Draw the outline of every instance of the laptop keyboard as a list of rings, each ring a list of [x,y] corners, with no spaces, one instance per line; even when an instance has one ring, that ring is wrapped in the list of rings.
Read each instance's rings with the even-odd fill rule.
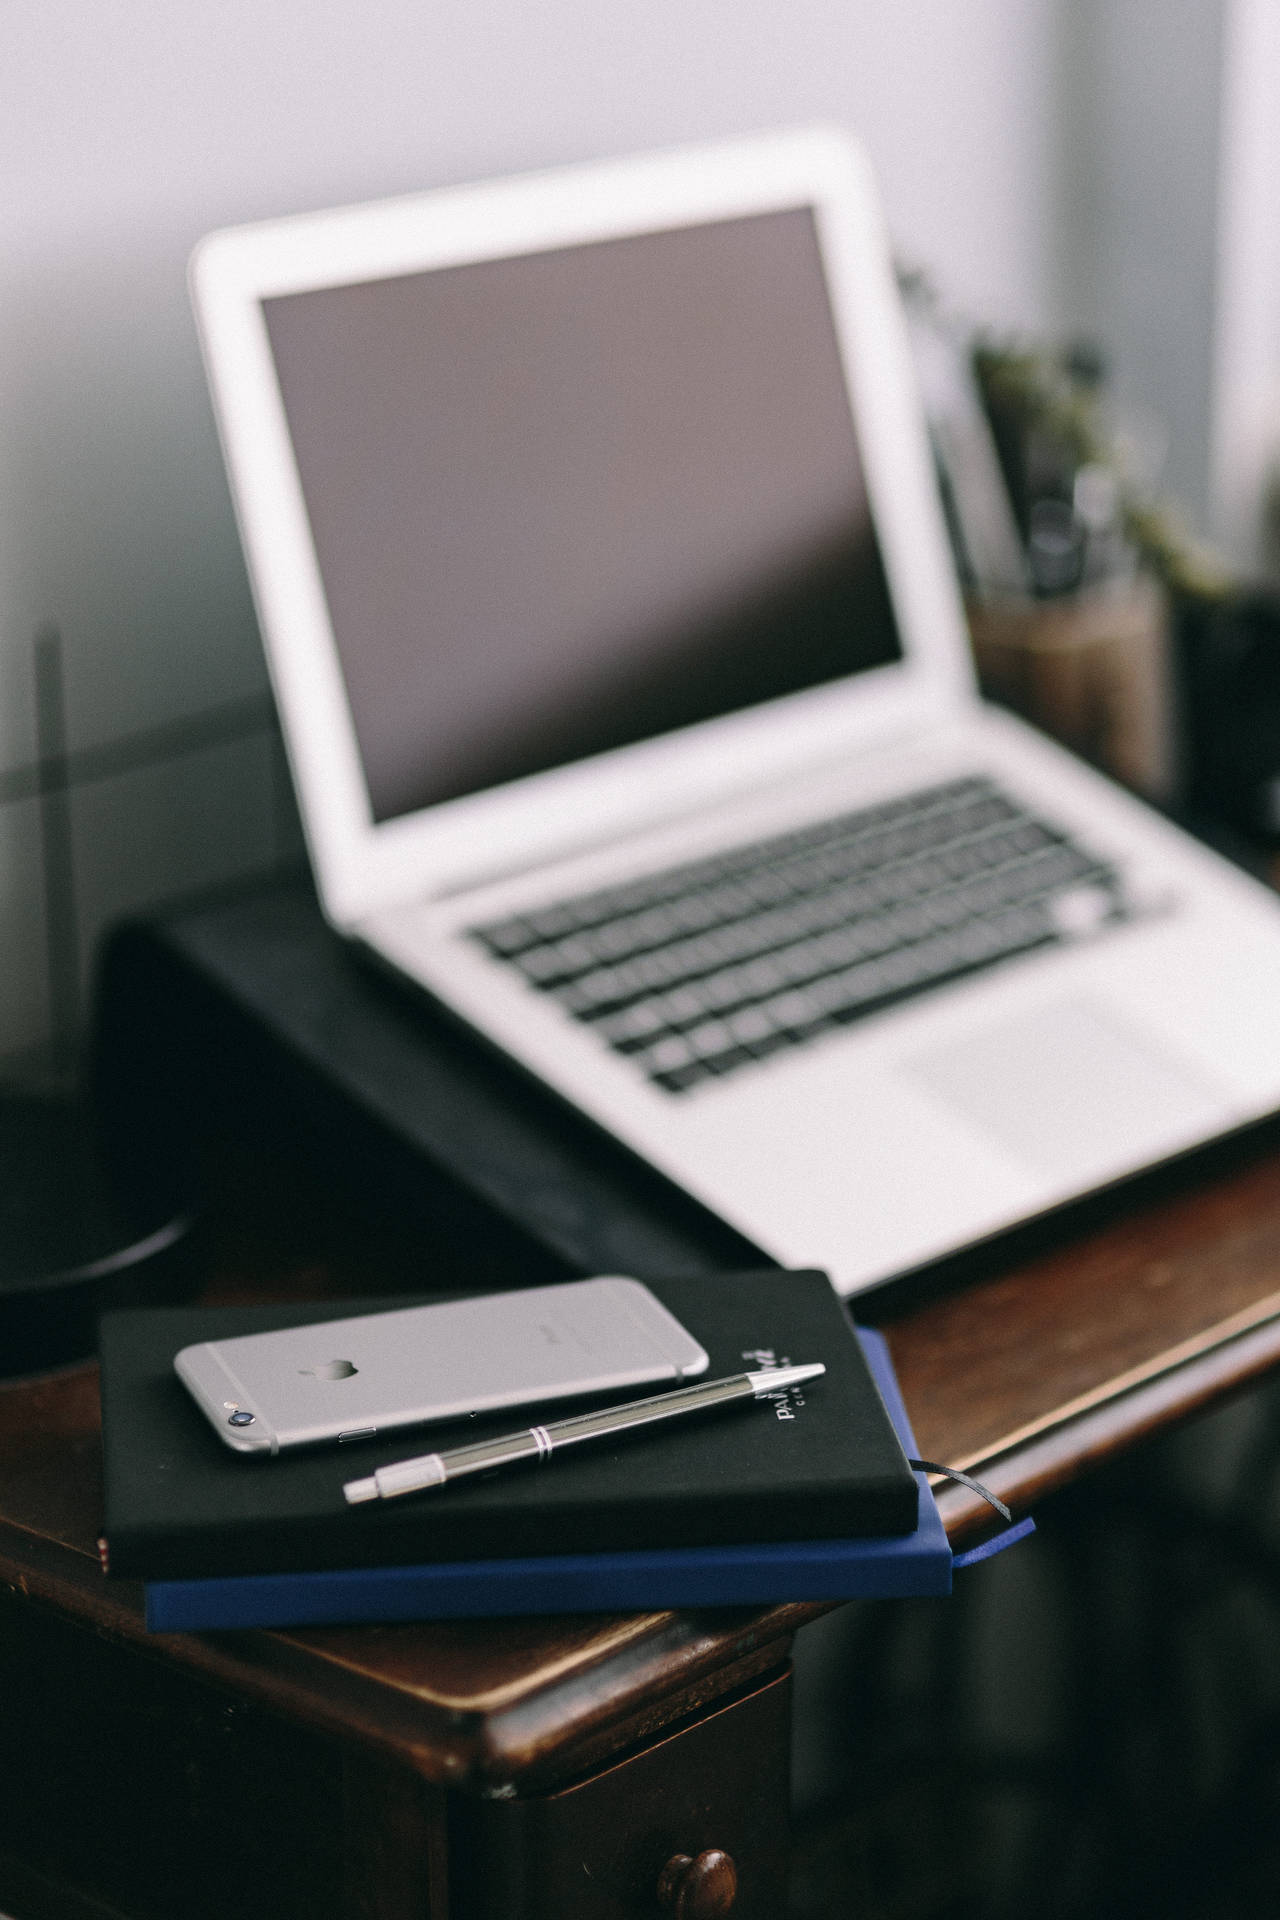
[[[1130,916],[1117,871],[1054,826],[1031,814],[986,777],[964,777],[471,930],[472,937],[591,1029],[659,1086],[674,1095],[953,980],[1030,950],[1089,934]]]

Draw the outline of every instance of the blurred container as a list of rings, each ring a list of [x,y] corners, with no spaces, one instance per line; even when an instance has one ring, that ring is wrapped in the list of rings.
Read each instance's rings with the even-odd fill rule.
[[[1177,781],[1174,722],[1170,683],[1169,596],[1155,576],[1138,572],[1042,600],[1026,597],[972,600],[967,608],[975,662],[983,690],[1131,788],[1163,804],[1174,798]]]
[[[1206,596],[1181,595],[1176,603],[1174,629],[1183,764],[1182,798],[1191,815],[1220,822],[1253,839],[1280,847],[1280,593],[1267,588]]]
[[[154,1303],[181,1296],[189,1287],[189,1216],[162,1210],[140,1215],[125,1208],[103,1170],[93,1121],[78,1102],[9,1090],[0,1093],[0,1379],[40,1371],[84,1359],[96,1352],[97,1315],[111,1307]]]

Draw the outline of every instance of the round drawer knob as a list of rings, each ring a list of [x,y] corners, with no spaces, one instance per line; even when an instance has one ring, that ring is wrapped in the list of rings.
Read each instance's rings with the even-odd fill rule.
[[[673,1855],[664,1868],[658,1882],[658,1899],[663,1908],[676,1916],[676,1920],[714,1920],[732,1910],[737,1890],[737,1870],[730,1855],[719,1849],[707,1849],[692,1858],[684,1854]]]

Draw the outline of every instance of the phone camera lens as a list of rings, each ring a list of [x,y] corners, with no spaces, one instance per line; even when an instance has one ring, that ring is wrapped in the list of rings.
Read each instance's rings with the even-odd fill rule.
[[[255,1416],[250,1411],[239,1409],[229,1414],[228,1423],[234,1427],[246,1427],[254,1422]]]

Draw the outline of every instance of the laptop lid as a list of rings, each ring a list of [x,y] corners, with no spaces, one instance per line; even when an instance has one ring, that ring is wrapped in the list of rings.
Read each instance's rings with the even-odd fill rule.
[[[228,231],[205,240],[193,259],[193,290],[254,592],[320,893],[331,920],[350,928],[381,907],[518,869],[840,753],[972,691],[967,649],[890,262],[865,162],[842,135],[814,130],[431,193]]]

